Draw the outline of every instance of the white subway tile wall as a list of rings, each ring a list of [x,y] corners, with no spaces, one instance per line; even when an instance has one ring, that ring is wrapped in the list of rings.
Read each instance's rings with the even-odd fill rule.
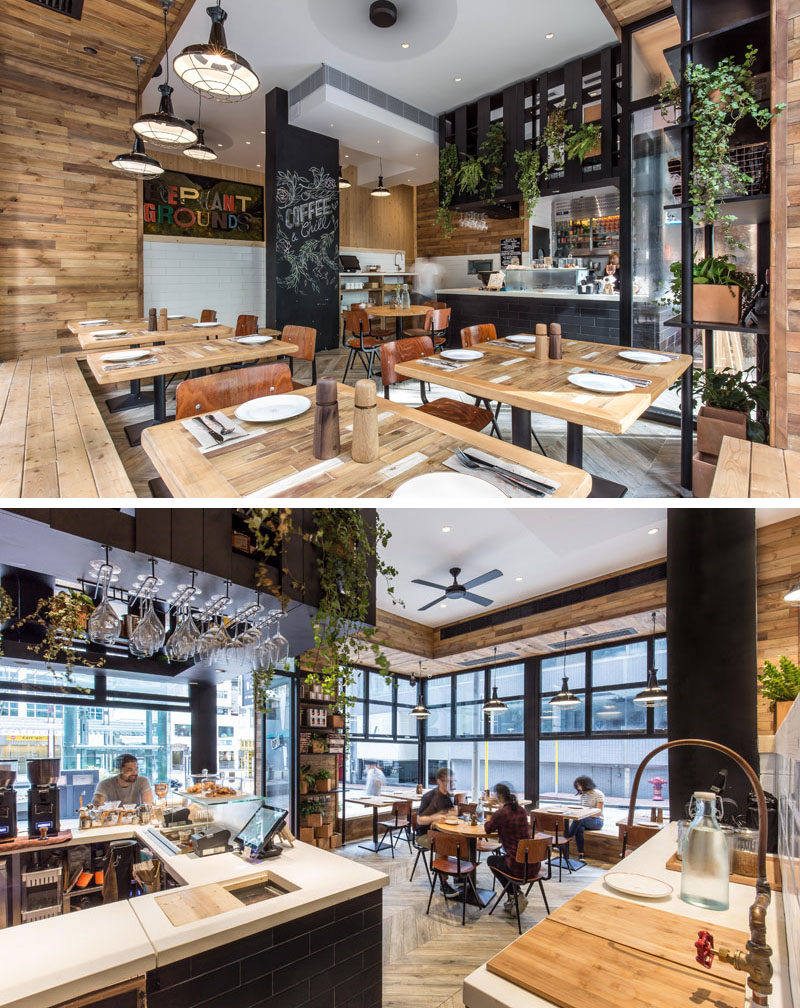
[[[219,323],[234,326],[239,314],[258,314],[260,327],[265,325],[265,246],[241,246],[209,242],[191,243],[146,240],[143,244],[143,282],[145,315],[150,307],[166,307],[170,314],[180,312],[199,318],[203,309],[216,309]]]

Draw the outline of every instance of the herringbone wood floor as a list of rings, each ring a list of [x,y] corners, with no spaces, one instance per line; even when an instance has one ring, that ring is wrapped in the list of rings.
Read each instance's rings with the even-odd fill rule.
[[[468,906],[466,927],[461,927],[461,905],[444,899],[437,889],[432,902],[430,916],[425,913],[430,888],[423,867],[419,863],[413,882],[408,881],[413,861],[405,844],[399,844],[394,861],[386,850],[375,855],[352,844],[338,850],[339,855],[356,859],[389,875],[390,883],[383,891],[384,954],[383,959],[383,1008],[463,1008],[461,989],[463,979],[518,936],[516,920],[505,915],[500,908],[491,916]],[[564,874],[561,884],[555,869],[553,880],[545,884],[551,912],[607,870],[588,865],[573,875]],[[538,889],[534,886],[527,909],[522,916],[523,929],[531,927],[546,915]],[[478,867],[478,886],[491,889],[491,874],[484,861]]]

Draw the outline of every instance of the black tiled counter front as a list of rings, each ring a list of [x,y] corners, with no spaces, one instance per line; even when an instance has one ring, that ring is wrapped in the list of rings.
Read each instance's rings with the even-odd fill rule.
[[[156,969],[147,973],[147,1008],[331,1008],[381,1008],[382,962],[382,892],[378,890]]]

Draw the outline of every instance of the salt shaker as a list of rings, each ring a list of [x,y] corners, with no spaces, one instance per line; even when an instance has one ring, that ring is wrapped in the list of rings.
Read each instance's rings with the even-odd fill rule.
[[[375,383],[367,379],[363,379],[356,382],[354,393],[354,415],[352,449],[352,457],[355,462],[366,463],[376,460],[378,456],[377,392]]]
[[[547,359],[549,350],[549,344],[547,331],[547,327],[543,324],[536,324],[535,331],[536,336],[535,351],[534,351],[536,359]]]
[[[316,400],[314,424],[313,455],[318,459],[329,459],[338,455],[340,451],[340,438],[337,382],[335,378],[329,378],[323,377],[318,380],[316,387]]]
[[[167,312],[167,308],[160,308],[158,314],[158,331],[167,331],[168,327]]]
[[[148,330],[152,332],[157,331],[158,327],[158,321],[157,310],[154,308],[150,308],[149,311]]]
[[[562,360],[562,347],[561,328],[560,324],[555,323],[551,323],[549,327],[549,356],[551,360]]]

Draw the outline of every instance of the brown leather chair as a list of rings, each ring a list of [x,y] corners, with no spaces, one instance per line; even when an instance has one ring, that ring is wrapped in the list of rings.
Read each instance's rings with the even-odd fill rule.
[[[369,320],[369,334],[375,338],[381,339],[392,338],[396,338],[396,327],[386,328],[378,316],[370,315],[370,308],[375,307],[368,302],[363,302],[359,303],[353,303],[348,307],[362,309],[367,313]]]
[[[202,322],[217,322],[217,314],[216,310],[210,309],[202,309],[199,321]]]
[[[235,334],[237,338],[244,336],[257,334],[258,328],[258,316],[250,315],[239,315],[237,320]]]
[[[496,329],[494,324],[479,324],[460,329],[460,335],[463,348],[468,349],[481,343],[489,342],[497,339]]]
[[[404,838],[408,844],[410,853],[413,853],[410,835],[412,803],[407,800],[394,802],[392,806],[392,820],[379,822],[379,827],[384,831],[378,850],[384,846],[384,841],[388,839],[393,860],[395,847],[399,839]]]
[[[317,377],[315,355],[317,332],[315,328],[293,325],[285,325],[282,331],[280,339],[297,345],[300,349],[289,358],[289,366],[294,378],[293,361],[298,360],[303,360],[311,363],[311,385],[316,385]],[[298,389],[308,387],[293,380],[293,388]]]
[[[651,825],[647,824],[634,824],[629,826],[625,824],[619,827],[622,844],[621,853],[621,858],[625,858],[629,851],[637,848],[653,837],[659,828],[656,824]]]
[[[444,309],[448,307],[445,302],[432,301],[423,302],[425,307],[437,309]]]
[[[482,905],[475,886],[475,877],[477,865],[469,859],[469,842],[467,838],[431,829],[431,889],[426,914],[429,914],[436,883],[437,875],[443,878],[453,878],[454,882],[462,884],[462,927],[465,923],[467,885],[472,889],[477,905]]]
[[[344,312],[344,344],[350,351],[342,380],[344,384],[348,371],[355,358],[359,359],[367,372],[367,377],[371,378],[375,357],[382,345],[381,341],[370,334],[370,321],[366,311],[362,308],[353,308]]]
[[[404,331],[404,337],[430,336],[436,351],[447,343],[447,332],[450,322],[451,308],[431,308],[427,311],[423,328],[412,328]]]
[[[489,916],[494,912],[504,895],[513,894],[519,932],[521,935],[521,926],[518,896],[520,886],[527,884],[527,893],[531,889],[534,883],[538,883],[547,914],[550,912],[543,884],[552,877],[549,842],[545,839],[527,839],[518,841],[515,860],[520,869],[514,874],[502,869],[493,869],[503,880],[503,886],[494,903],[489,910]],[[541,869],[541,863],[547,861],[547,873]]]
[[[282,363],[273,363],[242,368],[185,380],[178,385],[176,391],[176,419],[180,420],[195,415],[235,406],[254,398],[275,394],[290,393],[293,387],[289,365]]]
[[[562,870],[565,863],[568,870],[571,874],[573,869],[564,846],[568,846],[569,842],[568,838],[562,836],[560,832],[562,820],[558,815],[539,811],[530,815],[532,830],[535,838],[546,838],[552,850],[559,854],[559,883],[562,879]]]
[[[396,369],[398,363],[434,355],[433,345],[429,336],[404,339],[383,344],[379,348],[384,396],[388,399],[390,386],[402,379],[398,376]],[[423,405],[416,408],[420,411],[435,416],[475,431],[480,431],[494,420],[490,410],[444,397],[428,403],[423,382],[419,382]]]

